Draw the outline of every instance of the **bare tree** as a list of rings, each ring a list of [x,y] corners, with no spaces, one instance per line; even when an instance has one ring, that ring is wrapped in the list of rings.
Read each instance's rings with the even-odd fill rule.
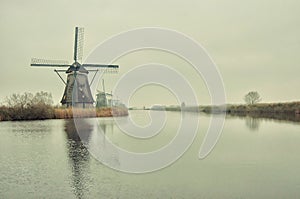
[[[246,104],[255,104],[261,101],[262,100],[258,92],[254,91],[252,91],[250,92],[244,96],[244,101],[245,99]]]
[[[26,108],[30,106],[36,105],[38,104],[51,105],[53,104],[52,95],[51,93],[40,91],[42,92],[38,92],[34,95],[31,93],[26,92],[22,94],[13,94],[5,99],[5,103],[6,103],[8,107],[23,108],[21,109]]]
[[[34,96],[33,94],[26,92],[23,94],[12,94],[11,96],[7,97],[6,96],[5,103],[9,106],[7,107],[19,108],[23,109],[29,105]]]
[[[34,96],[31,101],[31,104],[35,105],[38,104],[51,105],[49,106],[53,105],[52,94],[47,92],[41,91],[39,92],[37,92]]]

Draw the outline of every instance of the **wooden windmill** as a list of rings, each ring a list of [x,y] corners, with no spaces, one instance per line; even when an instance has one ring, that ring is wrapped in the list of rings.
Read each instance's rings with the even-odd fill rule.
[[[116,65],[90,64],[82,64],[78,62],[82,60],[83,53],[83,49],[84,29],[76,27],[75,30],[74,56],[74,63],[70,65],[67,61],[55,60],[48,60],[42,59],[32,58],[31,62],[31,66],[50,67],[57,67],[59,68],[64,67],[68,67],[68,69],[60,70],[55,69],[54,71],[56,72],[65,85],[64,93],[61,101],[62,105],[68,106],[83,107],[81,108],[89,107],[93,106],[94,101],[92,95],[90,87],[99,69],[108,72],[116,72],[120,66]],[[89,83],[87,74],[90,72],[95,72],[95,73],[90,83]],[[61,77],[60,72],[65,72],[67,75],[67,82]],[[87,68],[93,68],[97,68],[92,70],[88,69]]]
[[[97,90],[96,99],[96,106],[97,108],[102,107],[108,107],[110,105],[111,107],[112,103],[111,105],[112,97],[113,97],[112,93],[107,93],[105,90],[104,79],[102,79],[102,85],[103,91],[101,91]],[[110,99],[111,97],[110,102],[109,102],[107,98],[109,95]]]

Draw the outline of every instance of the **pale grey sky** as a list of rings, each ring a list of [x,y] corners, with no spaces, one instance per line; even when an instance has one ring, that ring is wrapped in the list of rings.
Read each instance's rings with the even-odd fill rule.
[[[69,1],[65,0],[37,1],[29,0],[25,1],[7,0],[0,0],[0,24],[1,28],[0,47],[1,64],[0,83],[0,101],[12,93],[44,91],[52,92],[55,103],[59,103],[64,87],[60,80],[51,68],[33,68],[29,66],[31,57],[61,59],[72,61],[74,26],[80,26],[85,28],[85,41],[84,52],[85,56],[101,42],[118,33],[135,28],[152,26],[173,29],[188,35],[204,46],[217,65],[224,80],[228,103],[243,103],[243,97],[248,91],[257,90],[265,102],[284,101],[292,101],[300,99],[298,88],[300,84],[300,55],[300,16],[299,12],[300,4],[299,0],[287,0],[283,1],[275,0],[253,0],[249,1],[231,0],[224,1],[212,0],[208,1],[190,0],[184,1],[166,0],[162,1],[154,0],[141,0],[121,1],[101,0]],[[173,65],[183,71],[189,66],[177,58],[164,53],[146,51],[133,53],[116,61],[121,66],[120,74],[122,74],[137,64],[152,62],[160,62]],[[152,86],[139,90],[132,100],[132,105],[148,105],[158,103],[172,103],[176,102],[166,90]],[[209,103],[209,97],[203,83],[194,76],[187,72],[192,82],[200,87],[196,89],[201,103],[205,104]],[[106,75],[107,90],[113,87],[113,82],[121,75]],[[154,94],[159,92],[159,96]]]

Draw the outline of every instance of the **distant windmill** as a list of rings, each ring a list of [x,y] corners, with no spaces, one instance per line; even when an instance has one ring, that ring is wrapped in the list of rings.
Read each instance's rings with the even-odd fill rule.
[[[42,59],[32,58],[31,62],[31,66],[52,67],[69,67],[68,69],[62,70],[54,70],[58,75],[65,85],[64,93],[61,101],[62,105],[80,107],[84,108],[93,106],[94,101],[92,96],[90,87],[99,69],[93,70],[89,70],[84,67],[102,68],[105,72],[113,72],[118,70],[119,66],[117,65],[90,64],[82,64],[78,62],[82,60],[83,53],[83,49],[84,29],[76,27],[75,30],[74,56],[74,63],[70,65],[67,61],[55,60],[48,60]],[[95,72],[91,82],[89,84],[87,74],[90,72]],[[64,72],[69,75],[67,75],[67,80],[65,83],[64,79],[60,76],[59,72]]]
[[[108,107],[109,104],[111,106],[112,99],[108,100],[107,96],[111,96],[109,97],[112,98],[112,93],[107,93],[105,90],[104,78],[103,80],[102,78],[102,85],[103,91],[97,90],[96,98],[97,96],[96,103],[96,107]]]

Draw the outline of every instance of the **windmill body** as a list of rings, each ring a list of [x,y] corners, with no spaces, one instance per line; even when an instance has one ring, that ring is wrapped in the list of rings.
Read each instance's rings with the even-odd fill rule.
[[[67,75],[67,82],[61,102],[64,105],[69,106],[73,106],[84,107],[82,108],[93,106],[94,101],[92,95],[89,84],[87,74],[79,72],[78,71],[75,75],[75,72],[73,72]]]
[[[100,69],[106,71],[113,72],[117,71],[119,65],[88,64],[80,64],[78,60],[82,60],[83,48],[83,28],[76,27],[75,30],[74,56],[74,63],[70,66],[67,61],[55,60],[49,60],[32,58],[31,66],[48,67],[54,67],[58,68],[63,67],[68,67],[68,69],[59,70],[55,69],[55,71],[61,79],[65,85],[63,96],[61,102],[61,104],[68,107],[72,106],[84,108],[93,106],[94,102],[90,86],[93,81],[95,76]],[[88,77],[88,72],[95,72],[94,76],[91,82],[89,84]],[[59,73],[64,72],[67,74],[67,78],[66,82]],[[96,68],[92,70],[85,68]]]

